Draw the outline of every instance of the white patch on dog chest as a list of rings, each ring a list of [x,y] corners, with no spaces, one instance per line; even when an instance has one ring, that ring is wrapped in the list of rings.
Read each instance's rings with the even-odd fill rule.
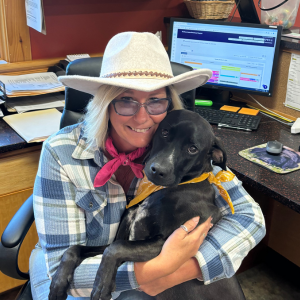
[[[131,220],[129,239],[130,240],[135,240],[135,234],[138,228],[136,227],[138,222],[143,219],[147,217],[149,212],[147,208],[148,204],[148,202],[146,199],[137,209],[135,212],[136,213],[131,216],[136,218]]]

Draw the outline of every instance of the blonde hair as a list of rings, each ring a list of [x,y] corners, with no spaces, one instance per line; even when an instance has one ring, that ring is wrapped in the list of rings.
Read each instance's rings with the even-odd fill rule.
[[[87,139],[88,147],[91,147],[95,142],[97,147],[105,148],[105,142],[107,138],[109,130],[109,112],[108,108],[112,100],[113,100],[118,96],[128,90],[128,88],[106,85],[102,85],[98,90],[93,99],[88,103],[87,108],[87,112],[84,118],[85,122],[85,136]],[[180,97],[172,86],[167,86],[167,94],[171,97],[172,101],[172,110],[176,110],[183,109],[183,104]]]

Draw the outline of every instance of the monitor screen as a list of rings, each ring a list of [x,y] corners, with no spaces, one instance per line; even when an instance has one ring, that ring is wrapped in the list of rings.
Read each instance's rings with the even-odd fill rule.
[[[281,27],[256,24],[234,23],[216,21],[198,20],[191,19],[171,18],[170,25],[169,47],[168,50],[171,61],[191,66],[194,69],[212,69],[213,75],[204,87],[225,90],[239,91],[267,96],[271,96],[272,92],[277,64],[281,33]]]

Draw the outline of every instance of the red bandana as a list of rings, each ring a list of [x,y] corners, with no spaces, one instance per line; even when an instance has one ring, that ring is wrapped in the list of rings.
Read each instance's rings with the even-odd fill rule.
[[[105,144],[106,149],[110,155],[115,158],[105,164],[97,174],[94,181],[94,187],[99,187],[104,185],[121,165],[129,165],[137,178],[143,178],[143,174],[142,171],[144,167],[143,165],[132,162],[134,160],[142,156],[146,152],[146,147],[139,148],[127,155],[124,153],[118,153],[113,144],[111,137],[108,137]]]

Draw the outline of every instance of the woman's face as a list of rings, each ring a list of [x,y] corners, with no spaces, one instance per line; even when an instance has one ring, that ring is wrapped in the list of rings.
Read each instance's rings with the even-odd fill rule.
[[[114,145],[118,151],[128,153],[133,151],[138,148],[147,146],[151,141],[154,134],[159,124],[166,116],[167,112],[159,115],[149,115],[144,107],[141,107],[135,115],[131,116],[122,116],[117,114],[112,104],[110,104],[109,109],[110,122],[112,126],[111,131],[111,135]],[[115,99],[120,99],[123,97],[130,98],[142,104],[152,98],[167,98],[165,87],[151,92],[145,92],[134,90],[128,90],[120,95]]]

